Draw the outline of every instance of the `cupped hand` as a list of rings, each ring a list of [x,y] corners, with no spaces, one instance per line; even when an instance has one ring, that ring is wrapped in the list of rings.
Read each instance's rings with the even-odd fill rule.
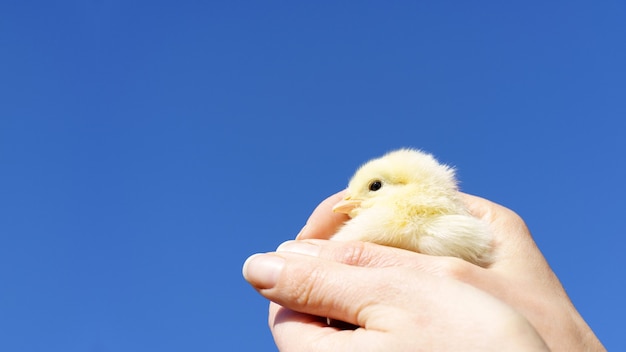
[[[327,241],[347,218],[330,210],[342,197],[341,192],[328,198],[318,206],[295,241],[283,243],[275,253],[261,254],[250,257],[244,266],[244,276],[261,294],[271,300],[269,318],[270,328],[279,348],[286,351],[461,350],[545,350],[544,341],[552,351],[605,351],[603,346],[580,316],[534,242],[522,219],[510,210],[482,198],[461,194],[472,214],[488,222],[494,235],[495,262],[485,269],[456,258],[431,256],[370,243]],[[357,329],[341,329],[335,326],[328,326],[326,317],[353,324]]]
[[[356,243],[343,243],[337,246],[324,246],[325,250],[319,253],[320,258],[359,267],[400,267],[423,273],[464,282],[491,295],[505,303],[523,315],[536,329],[552,350],[573,351],[601,351],[605,349],[575,308],[565,292],[560,282],[537,247],[523,220],[511,210],[482,198],[461,193],[460,195],[473,215],[488,223],[494,236],[494,253],[495,261],[486,269],[455,258],[426,256],[416,253],[395,250],[370,244]],[[343,192],[339,192],[323,201],[311,215],[304,228],[297,237],[298,242],[306,243],[318,239],[329,239],[347,218],[342,214],[334,214],[331,207],[343,197]]]
[[[408,267],[380,265],[361,267],[346,263],[359,263],[363,259],[357,255],[369,251],[371,246],[383,247],[367,243],[353,244],[361,249],[338,261],[331,259],[350,248],[335,241],[313,240],[288,242],[281,246],[276,253],[260,254],[250,257],[244,266],[244,276],[262,295],[271,300],[269,323],[277,345],[281,351],[471,351],[547,351],[547,347],[535,330],[521,314],[487,293],[454,279],[421,272]],[[320,316],[353,324],[357,329],[344,330],[326,325],[326,320]],[[416,254],[399,249],[382,247],[391,256],[399,256]]]

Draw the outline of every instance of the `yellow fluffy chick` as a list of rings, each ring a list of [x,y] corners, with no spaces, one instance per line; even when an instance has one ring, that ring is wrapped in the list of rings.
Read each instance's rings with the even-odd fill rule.
[[[333,211],[347,214],[352,218],[333,236],[334,240],[346,241],[355,240],[367,241],[406,249],[430,255],[451,256],[458,257],[475,264],[485,266],[491,262],[491,236],[485,223],[471,216],[459,198],[454,169],[440,163],[431,155],[417,150],[401,149],[370,161],[359,168],[350,181],[345,198],[333,207]]]

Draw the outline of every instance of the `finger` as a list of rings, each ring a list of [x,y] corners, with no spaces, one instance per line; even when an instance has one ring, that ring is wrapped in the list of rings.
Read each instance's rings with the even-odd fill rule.
[[[377,269],[350,266],[318,258],[291,253],[283,252],[279,253],[258,254],[252,256],[244,263],[243,274],[247,281],[261,294],[270,300],[292,310],[312,315],[326,317],[347,322],[354,325],[364,326],[370,315],[382,301],[392,301],[395,297],[387,297],[386,289],[397,290],[389,285],[393,280]],[[376,324],[371,321],[368,327],[376,330]],[[377,290],[370,290],[374,286]]]
[[[326,323],[326,318],[315,316],[309,314],[297,312],[279,305],[270,301],[268,322],[277,346],[279,350],[292,351],[302,351],[305,347],[318,345],[322,339],[326,339],[338,330],[328,326]]]
[[[273,302],[270,302],[269,307],[268,323],[271,329],[275,330],[276,326],[285,323],[294,323],[306,325],[318,328],[328,328],[327,322],[327,318],[298,312],[291,310]],[[335,330],[331,328],[326,330]]]
[[[374,243],[358,241],[333,241],[317,239],[287,241],[283,243],[277,248],[276,252],[286,252],[302,254],[353,266],[372,267],[409,266],[414,262],[415,256],[422,256],[422,254],[398,248],[379,245]]]
[[[443,277],[448,277],[472,284],[476,283],[486,269],[458,258],[427,255],[407,250],[367,242],[355,241],[346,242],[313,239],[309,240],[289,241],[283,243],[277,248],[277,252],[285,252],[302,254],[353,266],[373,268],[402,267],[423,273]]]
[[[489,224],[491,230],[494,236],[494,248],[496,252],[496,261],[492,267],[518,265],[526,266],[529,264],[535,265],[539,264],[544,265],[545,261],[534,241],[531,234],[522,218],[512,210],[483,198],[463,193],[459,194],[473,216],[480,218]]]
[[[276,344],[279,350],[286,351],[361,351],[373,344],[381,335],[371,331],[371,335],[360,334],[357,336],[353,336],[352,331],[346,331],[326,325],[326,318],[318,317],[307,314],[294,311],[281,306],[270,301],[269,314],[269,325]]]
[[[528,230],[522,218],[515,212],[501,205],[480,197],[463,193],[460,193],[461,199],[466,205],[473,216],[480,218],[484,220],[501,233],[506,232],[512,236],[522,238],[526,240],[532,239]]]
[[[326,239],[330,238],[345,221],[349,219],[347,215],[339,213],[334,213],[332,210],[333,206],[343,199],[345,192],[345,190],[333,195],[327,198],[318,205],[309,218],[305,225],[296,238],[297,239],[302,239],[319,238]]]
[[[520,216],[511,210],[501,205],[481,197],[465,193],[459,192],[460,197],[472,215],[478,218],[480,218],[491,224],[500,225],[503,221],[514,222],[519,226],[523,225],[524,229],[523,221]]]

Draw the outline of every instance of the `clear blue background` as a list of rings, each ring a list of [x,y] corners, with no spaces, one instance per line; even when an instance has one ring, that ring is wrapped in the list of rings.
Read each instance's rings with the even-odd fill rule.
[[[626,350],[623,336],[625,309],[624,241],[626,122],[626,4],[622,1],[481,1],[359,2],[133,1],[4,1],[0,5],[0,351],[275,351],[266,323],[267,304],[241,277],[241,265],[249,254],[271,250],[297,233],[318,201],[343,188],[357,165],[394,148],[409,146],[425,149],[458,168],[463,190],[502,203],[521,214],[577,307],[609,350]]]

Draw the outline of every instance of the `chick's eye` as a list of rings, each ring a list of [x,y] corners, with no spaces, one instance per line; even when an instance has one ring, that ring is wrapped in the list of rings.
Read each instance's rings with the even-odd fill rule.
[[[369,190],[372,191],[378,191],[382,186],[382,185],[381,181],[377,180],[371,182],[369,186]]]

